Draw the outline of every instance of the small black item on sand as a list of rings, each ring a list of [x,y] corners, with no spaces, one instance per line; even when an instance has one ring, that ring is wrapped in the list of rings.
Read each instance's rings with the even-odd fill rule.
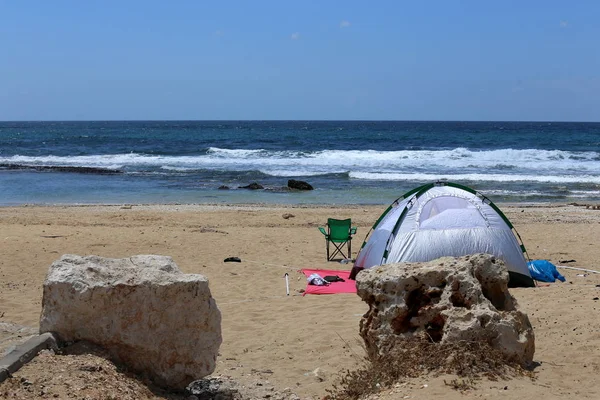
[[[241,259],[238,257],[229,257],[225,259],[224,258],[224,262],[241,262]]]

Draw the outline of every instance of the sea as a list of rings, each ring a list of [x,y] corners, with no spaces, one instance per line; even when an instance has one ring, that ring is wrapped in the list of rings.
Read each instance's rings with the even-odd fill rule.
[[[48,205],[99,204],[321,204],[330,205],[389,204],[409,190],[426,183],[443,180],[470,186],[495,202],[548,203],[590,202],[600,200],[600,123],[544,122],[343,121],[79,121],[75,122],[0,122],[0,206],[33,204]],[[289,191],[287,187],[289,179],[305,181],[315,189],[310,191]],[[264,189],[251,190],[242,187],[256,182]]]

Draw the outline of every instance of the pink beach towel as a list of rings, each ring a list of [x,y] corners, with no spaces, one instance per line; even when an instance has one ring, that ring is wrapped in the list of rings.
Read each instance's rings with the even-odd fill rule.
[[[309,285],[308,281],[305,291],[303,295],[310,294],[325,294],[348,293],[356,293],[356,281],[348,279],[351,271],[341,270],[330,270],[308,269],[302,269],[303,274],[308,278],[311,274],[315,273],[323,278],[330,275],[335,276],[336,275],[345,280],[344,282],[333,282],[326,286]]]

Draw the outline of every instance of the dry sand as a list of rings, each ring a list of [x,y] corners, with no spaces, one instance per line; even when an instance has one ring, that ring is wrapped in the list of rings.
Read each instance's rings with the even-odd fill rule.
[[[365,206],[328,207],[168,205],[164,206],[65,206],[44,207],[30,206],[0,208],[0,237],[2,252],[0,259],[0,354],[38,326],[43,282],[49,265],[65,253],[121,258],[137,254],[158,254],[172,256],[183,272],[203,274],[209,278],[211,290],[222,313],[223,342],[215,375],[229,376],[240,382],[268,381],[279,390],[289,388],[303,397],[322,398],[341,372],[358,366],[363,355],[357,325],[367,306],[354,294],[345,294],[302,297],[298,292],[306,286],[299,268],[347,269],[351,266],[325,261],[325,241],[317,229],[328,217],[351,218],[358,228],[353,251],[354,256],[369,229],[385,207]],[[480,381],[476,389],[463,393],[449,388],[443,381],[453,377],[426,377],[411,380],[384,394],[380,398],[446,398],[479,397],[530,398],[543,395],[546,399],[570,397],[600,399],[597,377],[600,373],[600,275],[561,269],[568,282],[527,289],[510,290],[533,322],[536,338],[536,379],[520,378],[502,382]],[[520,233],[532,259],[547,259],[558,265],[600,270],[600,211],[578,206],[502,205],[502,209]],[[35,382],[44,367],[23,368],[16,376]],[[286,297],[284,275],[290,273],[291,295]],[[224,259],[231,256],[241,257],[242,263],[223,263]],[[0,397],[10,395],[5,384],[0,384]],[[562,265],[559,260],[577,260]]]

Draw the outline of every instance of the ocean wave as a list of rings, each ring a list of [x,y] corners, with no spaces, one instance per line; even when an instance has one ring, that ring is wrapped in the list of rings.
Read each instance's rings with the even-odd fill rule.
[[[592,195],[596,196],[600,196],[600,190],[571,190],[571,193],[576,194]]]
[[[184,167],[166,166],[161,166],[160,168],[163,170],[167,171],[184,172],[193,172],[198,170],[197,168],[189,167]]]
[[[355,160],[366,161],[375,159],[382,161],[415,160],[439,161],[452,160],[464,161],[466,159],[477,161],[495,162],[499,164],[521,162],[544,161],[562,161],[566,160],[583,161],[599,161],[600,152],[591,151],[585,152],[576,152],[557,150],[526,149],[522,150],[512,149],[484,150],[474,150],[462,147],[443,150],[422,150],[418,149],[391,151],[363,150],[325,150],[310,152],[290,150],[276,151],[261,149],[250,150],[244,149],[226,149],[211,147],[206,151],[209,155],[222,158],[229,157],[238,159],[249,158],[270,158],[274,159],[299,158],[319,159],[331,161],[340,160]]]
[[[126,165],[139,164],[154,165],[156,160],[153,156],[146,156],[135,154],[118,154],[114,155],[101,155],[79,156],[55,156],[51,155],[34,157],[17,155],[9,157],[0,157],[0,163],[8,163],[32,166],[61,166],[90,167],[120,169]]]
[[[490,174],[449,174],[401,173],[358,173],[350,172],[350,178],[364,180],[397,181],[435,181],[440,180],[459,181],[482,182],[488,181],[499,182],[527,182],[550,183],[591,183],[600,184],[600,176],[580,175],[582,176],[566,176],[514,175]]]
[[[314,171],[303,169],[266,169],[268,170],[261,169],[260,172],[264,174],[269,176],[280,177],[307,177],[311,176],[316,177],[335,176],[339,178],[347,178],[350,176],[350,172],[341,170],[333,171]]]
[[[556,191],[548,190],[523,190],[519,191],[517,190],[495,189],[486,189],[481,191],[485,196],[526,197],[541,197],[539,198],[547,197],[551,198],[559,196],[574,198],[588,198],[600,196],[600,191],[596,190],[565,190],[563,194]]]
[[[75,166],[49,166],[29,165],[5,163],[0,163],[0,170],[32,170],[40,172],[63,172],[72,173],[95,174],[121,174],[122,171],[112,168],[87,167]]]
[[[209,147],[206,152],[206,154],[219,157],[245,158],[256,157],[267,153],[267,150],[257,149],[256,150],[250,149],[226,149],[213,147]]]
[[[356,174],[381,174],[412,175],[417,171],[431,177],[439,174],[468,175],[493,175],[511,178],[521,175],[559,176],[570,182],[569,176],[579,174],[594,177],[600,174],[600,152],[577,152],[554,150],[521,150],[507,149],[484,151],[475,151],[464,147],[446,150],[412,150],[390,151],[360,150],[325,150],[313,152],[287,150],[275,151],[260,149],[226,149],[211,147],[205,153],[196,155],[156,155],[132,153],[105,155],[65,156],[20,156],[0,157],[0,162],[25,165],[89,167],[123,169],[127,171],[149,169],[160,169],[182,171],[199,169],[232,171],[259,170],[265,174],[277,176],[305,176],[352,172]],[[508,170],[515,174],[504,174]]]

